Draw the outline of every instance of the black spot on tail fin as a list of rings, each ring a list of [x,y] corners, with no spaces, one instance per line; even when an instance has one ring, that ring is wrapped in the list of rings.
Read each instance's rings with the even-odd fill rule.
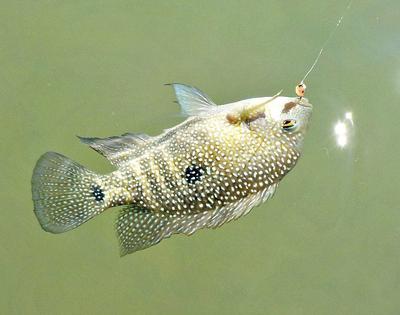
[[[105,194],[103,192],[102,188],[98,185],[93,185],[92,188],[92,194],[96,201],[100,202],[104,201]]]
[[[34,204],[34,211],[39,222],[44,230],[54,233],[61,233],[72,229],[80,225],[103,211],[106,207],[104,200],[106,193],[102,190],[98,184],[100,177],[77,163],[60,154],[52,152],[46,152],[38,161],[34,169],[32,177],[32,197]],[[95,195],[94,187],[98,187]]]

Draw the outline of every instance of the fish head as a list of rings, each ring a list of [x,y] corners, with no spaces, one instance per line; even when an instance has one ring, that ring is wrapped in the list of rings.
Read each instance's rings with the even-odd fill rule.
[[[236,125],[240,123],[250,129],[256,137],[271,137],[288,141],[291,146],[300,151],[306,131],[307,131],[312,113],[312,106],[306,98],[279,96],[278,95],[271,97],[264,97],[248,99],[241,101],[224,105],[219,108],[225,113],[229,113],[225,116],[229,122]]]
[[[265,125],[272,125],[275,136],[286,138],[299,150],[301,149],[304,137],[310,123],[312,112],[312,106],[306,98],[290,97],[285,97],[277,97],[269,102],[265,106],[265,117],[267,124]]]
[[[280,96],[280,92],[274,96],[270,97],[263,97],[247,99],[235,102],[217,106],[208,96],[201,91],[193,87],[182,84],[174,83],[172,85],[175,91],[177,99],[185,116],[196,117],[206,119],[215,119],[218,121],[228,122],[231,126],[242,126],[249,131],[253,131],[248,135],[263,136],[270,136],[276,138],[282,138],[290,141],[290,145],[300,150],[304,136],[307,130],[312,112],[312,106],[305,97],[290,97]]]

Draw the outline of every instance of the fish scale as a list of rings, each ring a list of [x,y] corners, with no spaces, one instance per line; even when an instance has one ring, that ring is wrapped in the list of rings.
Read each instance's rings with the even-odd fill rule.
[[[271,197],[282,179],[295,165],[301,153],[303,139],[309,123],[312,107],[305,98],[274,97],[256,98],[218,106],[207,96],[196,88],[180,84],[174,84],[175,93],[184,113],[189,116],[186,121],[156,137],[130,133],[117,137],[103,138],[79,138],[85,143],[106,157],[116,167],[115,171],[107,175],[98,175],[57,153],[45,153],[38,162],[32,177],[32,189],[35,213],[44,230],[54,233],[65,232],[80,225],[108,208],[124,205],[117,218],[116,229],[122,255],[149,247],[174,234],[180,233],[190,235],[202,228],[214,228],[246,214],[253,208]]]

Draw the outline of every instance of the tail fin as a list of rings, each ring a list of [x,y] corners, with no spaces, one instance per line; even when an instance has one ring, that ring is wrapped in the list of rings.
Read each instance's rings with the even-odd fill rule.
[[[92,172],[75,162],[62,155],[52,152],[46,152],[38,161],[34,169],[32,177],[32,197],[34,204],[34,211],[39,222],[44,230],[53,233],[61,233],[72,229],[84,223],[107,208],[105,201],[105,192],[102,187],[101,182],[101,176]]]

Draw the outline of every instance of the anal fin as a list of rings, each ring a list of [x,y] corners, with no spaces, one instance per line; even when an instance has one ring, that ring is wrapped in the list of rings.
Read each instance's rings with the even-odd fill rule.
[[[118,166],[127,161],[143,153],[144,147],[151,141],[151,137],[145,134],[139,134],[127,133],[120,136],[114,136],[106,138],[96,138],[82,137],[78,136],[81,142],[86,144],[90,146],[90,147],[104,156],[110,161],[112,165]]]

